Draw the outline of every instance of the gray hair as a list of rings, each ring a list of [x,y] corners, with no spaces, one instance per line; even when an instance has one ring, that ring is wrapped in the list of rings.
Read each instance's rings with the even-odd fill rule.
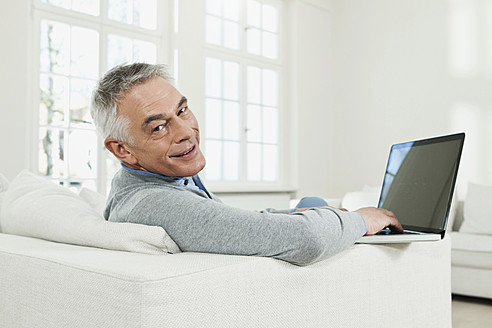
[[[103,138],[111,137],[131,145],[135,142],[129,132],[131,123],[128,118],[118,114],[118,104],[122,97],[132,88],[153,78],[160,77],[171,83],[171,78],[167,72],[165,65],[157,65],[142,63],[134,63],[132,64],[125,64],[117,66],[108,71],[98,82],[92,94],[91,105],[91,114],[94,123],[98,131]]]

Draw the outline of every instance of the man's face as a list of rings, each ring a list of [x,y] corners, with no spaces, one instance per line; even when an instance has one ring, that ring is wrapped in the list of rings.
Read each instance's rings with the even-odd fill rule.
[[[195,175],[205,167],[205,159],[199,147],[200,140],[198,123],[195,117],[187,106],[187,100],[170,84],[162,78],[154,78],[131,89],[120,101],[118,109],[120,114],[129,118],[131,122],[130,133],[135,141],[134,145],[125,145],[125,147],[132,156],[132,160],[127,163],[130,167],[163,175],[186,177]]]

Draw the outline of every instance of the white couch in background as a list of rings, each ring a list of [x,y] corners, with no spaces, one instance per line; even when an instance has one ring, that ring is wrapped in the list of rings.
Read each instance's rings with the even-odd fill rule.
[[[357,245],[326,260],[302,268],[270,258],[193,253],[168,254],[172,249],[163,230],[160,235],[150,226],[152,237],[148,240],[145,234],[132,232],[131,225],[117,233],[118,229],[104,223],[100,212],[87,210],[88,201],[51,182],[38,183],[43,192],[43,202],[31,206],[25,197],[42,197],[36,193],[20,194],[11,193],[30,180],[25,172],[22,180],[13,180],[5,195],[0,189],[0,228],[17,229],[18,234],[0,232],[0,327],[221,327],[451,327],[450,264],[450,241],[389,245]],[[13,218],[31,224],[43,233],[34,238],[32,229],[9,223]],[[94,226],[103,229],[98,238],[104,239],[107,232],[110,243],[102,242],[86,234],[93,232]],[[56,211],[56,203],[71,202],[72,211]],[[59,225],[52,230],[42,224]],[[63,217],[77,217],[77,220],[64,220]],[[78,238],[69,240],[72,233]],[[91,208],[99,208],[94,202]],[[92,247],[82,244],[87,241]]]
[[[456,294],[479,297],[492,298],[492,186],[485,186],[469,183],[467,193],[465,200],[458,203],[455,220],[450,233],[452,244],[452,292]]]

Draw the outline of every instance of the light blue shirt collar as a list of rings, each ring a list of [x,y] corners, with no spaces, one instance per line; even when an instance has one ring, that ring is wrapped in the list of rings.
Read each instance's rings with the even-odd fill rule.
[[[192,177],[172,177],[158,174],[146,171],[132,169],[121,163],[121,166],[125,169],[132,172],[146,174],[165,178],[174,180],[177,183],[181,185],[195,190],[202,191],[195,183]]]

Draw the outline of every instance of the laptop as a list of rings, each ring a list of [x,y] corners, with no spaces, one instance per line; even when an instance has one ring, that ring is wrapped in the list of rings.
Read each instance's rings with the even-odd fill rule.
[[[450,135],[396,144],[391,147],[381,190],[378,207],[393,211],[404,229],[404,233],[395,233],[386,228],[373,236],[364,236],[356,243],[406,243],[418,241],[434,241],[444,238],[460,161],[465,136],[464,132]]]

